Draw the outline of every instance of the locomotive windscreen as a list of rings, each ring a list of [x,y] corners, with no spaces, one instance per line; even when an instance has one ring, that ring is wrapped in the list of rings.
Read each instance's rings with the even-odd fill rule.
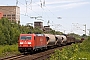
[[[31,40],[31,36],[22,36],[21,35],[20,40]]]

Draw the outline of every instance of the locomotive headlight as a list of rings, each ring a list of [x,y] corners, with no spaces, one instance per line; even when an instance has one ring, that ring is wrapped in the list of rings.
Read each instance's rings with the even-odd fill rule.
[[[31,44],[31,42],[28,42],[28,44]]]
[[[23,44],[23,42],[20,42],[20,44]]]

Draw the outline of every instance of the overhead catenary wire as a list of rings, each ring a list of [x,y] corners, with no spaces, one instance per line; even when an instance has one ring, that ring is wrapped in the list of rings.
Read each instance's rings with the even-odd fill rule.
[[[25,0],[26,6],[26,12],[25,15],[27,12],[27,1]]]
[[[27,7],[29,9],[38,15],[40,15],[38,13],[34,11]],[[19,1],[18,2],[24,6],[26,6],[24,4]]]
[[[29,16],[27,15],[28,12],[27,9],[29,9],[35,13],[39,15],[41,14],[39,14],[32,9],[32,6],[30,4],[32,4],[32,0],[30,0],[30,4],[28,5],[27,2],[29,2],[29,1],[27,1],[25,0],[25,2],[26,4],[21,3],[20,1],[18,1],[20,4],[24,5],[26,8],[25,16]],[[43,12],[48,11],[54,16],[56,15],[52,13],[51,10],[50,10],[46,7],[46,5],[45,5],[45,0],[42,1],[42,0],[40,0],[40,3],[42,3],[42,5],[39,5],[39,4],[36,5],[40,6],[43,11],[42,11],[42,16],[43,16]],[[48,20],[52,20],[52,19],[50,19],[49,15],[47,13],[44,14],[49,18]],[[31,6],[31,8],[29,8],[29,5]],[[45,7],[46,9],[42,8]],[[36,4],[36,3],[35,3]]]
[[[32,9],[32,0],[30,0],[30,4],[29,4],[31,7],[31,11]]]
[[[43,7],[41,8],[45,13],[45,9]],[[49,19],[49,16],[46,12],[45,14]],[[36,4],[40,7],[41,7],[40,5],[34,2]],[[43,11],[42,14],[43,16]]]
[[[52,13],[53,16],[55,16],[55,14],[50,11],[52,10],[49,10],[45,5],[45,0],[43,2],[44,7],[46,7],[47,9],[46,10]],[[39,15],[37,12],[33,11],[33,8],[32,10],[33,12]],[[24,4],[19,1],[18,2],[25,6]],[[42,6],[43,11],[45,11],[45,10]],[[32,2],[32,0],[31,1],[31,3],[29,5],[33,3]],[[38,3],[37,5],[41,7]],[[41,0],[39,1],[42,2]],[[36,4],[35,1],[34,3]],[[28,8],[28,4],[27,7]],[[30,8],[29,7],[29,9],[30,9]],[[45,14],[46,14],[46,13],[45,12]],[[48,14],[47,13],[47,15],[48,15]],[[57,17],[58,16],[56,16],[56,17]]]
[[[16,7],[18,4],[18,0],[16,0]]]
[[[46,7],[46,10],[50,12],[54,17],[55,15],[55,14],[51,12],[51,10],[47,8],[47,6],[45,4],[45,0],[43,1],[43,5],[42,9],[45,10],[43,7]],[[36,5],[41,6],[39,4]],[[41,1],[42,0],[40,0],[40,1]],[[57,17],[57,16],[56,15],[56,17]]]
[[[43,4],[44,6],[42,8],[41,5],[38,4],[34,2],[36,4],[40,7],[41,7],[41,9],[45,12],[45,10],[49,11],[54,17],[56,15],[54,14],[45,6],[45,1],[46,0],[44,0]],[[45,14],[49,19],[47,20],[50,20],[50,18],[48,14],[46,12]],[[46,7],[46,9],[43,8]],[[41,3],[41,0],[40,1]],[[58,16],[56,16],[56,17],[57,17]],[[52,20],[52,19],[51,18],[51,20]],[[48,22],[47,23],[48,25]]]

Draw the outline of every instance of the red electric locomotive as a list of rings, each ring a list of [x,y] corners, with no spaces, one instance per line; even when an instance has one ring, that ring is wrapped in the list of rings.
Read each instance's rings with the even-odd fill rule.
[[[42,49],[47,48],[47,42],[46,38],[44,34],[20,34],[18,45],[18,49],[21,53],[26,52],[31,52],[38,49]]]

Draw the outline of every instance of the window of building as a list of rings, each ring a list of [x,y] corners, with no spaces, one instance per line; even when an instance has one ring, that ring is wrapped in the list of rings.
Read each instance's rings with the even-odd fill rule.
[[[11,19],[11,17],[6,17],[9,19]]]
[[[15,16],[15,14],[12,14],[12,16]]]
[[[12,19],[15,19],[15,17],[12,17]]]
[[[9,13],[7,16],[11,16]]]
[[[5,16],[7,15],[2,15]]]
[[[12,22],[17,22],[14,20],[12,20]]]

